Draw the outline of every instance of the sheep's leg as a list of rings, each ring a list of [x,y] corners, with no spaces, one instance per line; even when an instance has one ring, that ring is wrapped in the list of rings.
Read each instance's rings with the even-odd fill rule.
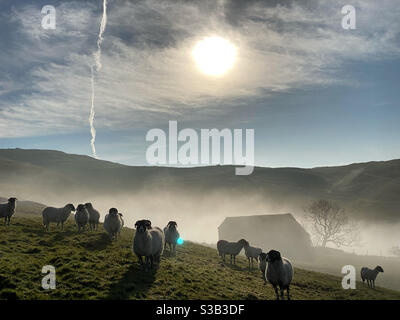
[[[140,267],[141,265],[142,271],[144,269],[143,260],[142,256],[141,255],[137,255],[139,263]]]
[[[289,285],[287,288],[287,300],[290,300],[290,294]]]
[[[276,295],[276,300],[279,300],[279,296],[278,289],[276,285],[273,285],[274,290]]]
[[[246,258],[248,259],[248,264],[249,272],[251,270],[250,265],[250,257]]]
[[[285,288],[281,287],[280,288],[281,299],[284,300],[284,289]]]

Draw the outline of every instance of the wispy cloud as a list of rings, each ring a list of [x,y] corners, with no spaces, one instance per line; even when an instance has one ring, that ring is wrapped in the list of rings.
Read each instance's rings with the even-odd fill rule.
[[[242,107],[248,101],[295,88],[348,81],[342,74],[341,63],[351,60],[366,61],[400,56],[399,11],[396,1],[352,1],[357,10],[357,29],[349,31],[341,29],[341,1],[330,1],[323,4],[314,1],[290,2],[286,7],[278,4],[266,6],[263,2],[253,1],[240,6],[234,1],[183,2],[147,0],[133,3],[129,1],[110,4],[106,34],[102,49],[102,71],[96,83],[96,128],[119,129],[144,126],[167,118],[184,119],[196,117],[205,118],[214,116],[216,104],[220,115],[227,114],[235,107]],[[10,50],[0,53],[0,60],[19,70],[8,69],[9,78],[0,78],[0,96],[7,98],[0,101],[0,137],[15,137],[29,135],[71,132],[87,127],[88,109],[90,105],[90,74],[91,54],[96,44],[100,18],[102,13],[100,6],[95,6],[93,2],[71,1],[57,7],[57,31],[41,30],[40,25],[40,8],[33,6],[15,7],[9,21],[17,27],[12,31],[18,40],[13,42],[14,54],[10,55]],[[224,36],[238,47],[238,60],[229,74],[222,78],[210,78],[200,73],[193,62],[191,51],[197,41],[208,35]],[[17,65],[23,65],[26,72],[21,72]],[[15,95],[8,97],[14,91]]]

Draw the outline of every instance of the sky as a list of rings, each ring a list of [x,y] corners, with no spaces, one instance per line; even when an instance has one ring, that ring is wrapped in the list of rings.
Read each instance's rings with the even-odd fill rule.
[[[245,1],[108,0],[107,23],[102,44],[102,68],[95,76],[95,104],[96,150],[99,158],[131,165],[147,165],[145,154],[150,143],[145,141],[146,133],[153,128],[167,129],[169,121],[178,121],[178,129],[227,128],[255,129],[255,164],[259,166],[280,167],[288,166],[305,167],[340,165],[357,162],[400,158],[400,84],[400,8],[397,1],[256,1]],[[0,0],[0,148],[21,148],[54,149],[70,153],[91,155],[89,119],[91,100],[91,73],[102,14],[102,1],[22,1]],[[202,39],[215,36],[225,38],[237,48],[237,57],[231,69],[222,76],[214,77],[200,72],[193,58],[192,50]],[[53,5],[56,9],[56,30],[46,30],[41,27],[43,5]],[[356,8],[356,29],[343,29],[341,8],[348,3]]]

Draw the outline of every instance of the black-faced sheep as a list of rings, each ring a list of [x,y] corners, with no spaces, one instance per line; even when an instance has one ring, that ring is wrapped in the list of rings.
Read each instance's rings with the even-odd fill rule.
[[[84,204],[79,204],[76,210],[75,217],[75,221],[77,225],[79,233],[81,231],[81,229],[84,231],[89,219],[89,214]]]
[[[63,230],[64,223],[68,218],[73,210],[75,212],[75,208],[73,204],[67,204],[65,207],[61,208],[48,207],[43,210],[42,214],[43,220],[43,224],[48,231],[49,229],[49,224],[52,222],[57,223],[57,228],[61,223],[61,229]]]
[[[383,268],[380,266],[376,266],[375,269],[372,270],[366,267],[362,267],[361,270],[361,278],[363,282],[363,285],[365,285],[365,282],[363,281],[367,280],[367,283],[368,287],[375,288],[375,280],[379,272],[384,272]]]
[[[275,250],[270,250],[267,255],[266,259],[268,263],[266,271],[266,278],[272,285],[275,291],[277,300],[279,300],[278,285],[280,289],[280,295],[283,300],[284,298],[284,289],[288,290],[287,291],[287,299],[290,300],[290,296],[289,287],[291,282],[293,278],[293,268],[291,262],[287,259],[281,256],[280,252]]]
[[[88,212],[89,216],[89,222],[90,230],[97,230],[98,228],[99,221],[100,217],[100,213],[93,207],[92,203],[86,203],[85,206]]]
[[[163,251],[164,243],[164,233],[160,228],[151,226],[151,221],[147,220],[140,220],[135,223],[136,232],[133,241],[133,251],[137,256],[142,269],[146,269],[150,261],[150,269],[152,269],[155,262],[158,266],[160,262],[160,257]],[[145,265],[143,262],[143,255],[145,258]]]
[[[115,208],[110,208],[109,213],[105,216],[104,223],[104,227],[107,232],[109,235],[111,240],[117,240],[118,236],[119,235],[124,224],[121,213],[118,213],[118,210]]]
[[[236,260],[235,259],[236,257],[240,252],[244,246],[248,245],[248,242],[244,239],[242,239],[237,242],[229,242],[225,240],[219,240],[217,243],[217,247],[219,254],[222,258],[225,263],[225,255],[230,255],[230,262],[232,265],[232,257],[233,259],[233,263],[236,264]]]
[[[258,263],[258,258],[261,253],[262,253],[262,249],[260,248],[253,247],[248,244],[244,246],[245,254],[248,260],[249,266],[249,270],[254,267],[253,260],[254,258]],[[251,262],[251,268],[250,265],[250,260]]]
[[[177,223],[174,221],[169,221],[166,227],[164,228],[165,242],[164,251],[166,248],[168,243],[170,253],[171,252],[173,252],[174,256],[176,254],[176,250],[177,240],[178,240],[180,236],[178,231],[177,230]]]
[[[9,198],[7,203],[3,204],[0,204],[0,218],[4,218],[5,220],[5,225],[10,225],[10,221],[13,214],[15,213],[17,204],[17,198],[11,197],[13,198]]]

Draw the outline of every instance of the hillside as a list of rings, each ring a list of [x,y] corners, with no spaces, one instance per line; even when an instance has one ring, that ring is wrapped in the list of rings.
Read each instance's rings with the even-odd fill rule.
[[[209,200],[214,196],[220,201],[219,194],[229,198],[234,209],[238,207],[235,202],[243,203],[242,199],[254,199],[250,212],[254,214],[257,208],[267,208],[269,212],[280,211],[284,202],[284,212],[301,212],[303,206],[313,199],[326,198],[334,200],[346,207],[347,211],[355,217],[369,221],[377,220],[390,222],[399,221],[398,207],[400,206],[400,160],[362,163],[344,166],[307,169],[295,168],[266,168],[256,167],[251,176],[235,176],[233,166],[223,166],[188,168],[148,167],[133,167],[95,159],[87,156],[67,154],[59,151],[42,150],[0,149],[0,195],[14,194],[22,198],[36,199],[41,202],[49,203],[48,198],[59,204],[65,204],[66,197],[79,201],[89,198],[125,194],[152,193],[167,197],[173,209],[179,207],[183,193],[189,197],[191,202],[203,201],[210,204],[203,209],[208,210],[216,206]],[[237,214],[244,214],[239,208]],[[188,208],[178,208],[183,211]]]
[[[248,271],[245,259],[239,256],[237,268],[222,264],[215,249],[188,242],[177,248],[177,257],[163,256],[160,269],[156,273],[140,272],[136,259],[131,250],[134,229],[124,228],[118,241],[111,244],[102,228],[95,232],[77,233],[76,228],[70,220],[64,232],[56,231],[46,232],[41,225],[41,219],[32,216],[14,217],[10,227],[0,226],[0,299],[191,299],[275,299],[271,285],[264,286],[258,270]],[[365,288],[359,283],[356,290],[342,290],[340,278],[320,273],[302,270],[295,267],[295,275],[291,291],[293,299],[400,299],[400,292],[379,288],[373,290]],[[57,273],[57,290],[45,291],[40,286],[42,275],[41,268],[47,264],[54,265]]]

